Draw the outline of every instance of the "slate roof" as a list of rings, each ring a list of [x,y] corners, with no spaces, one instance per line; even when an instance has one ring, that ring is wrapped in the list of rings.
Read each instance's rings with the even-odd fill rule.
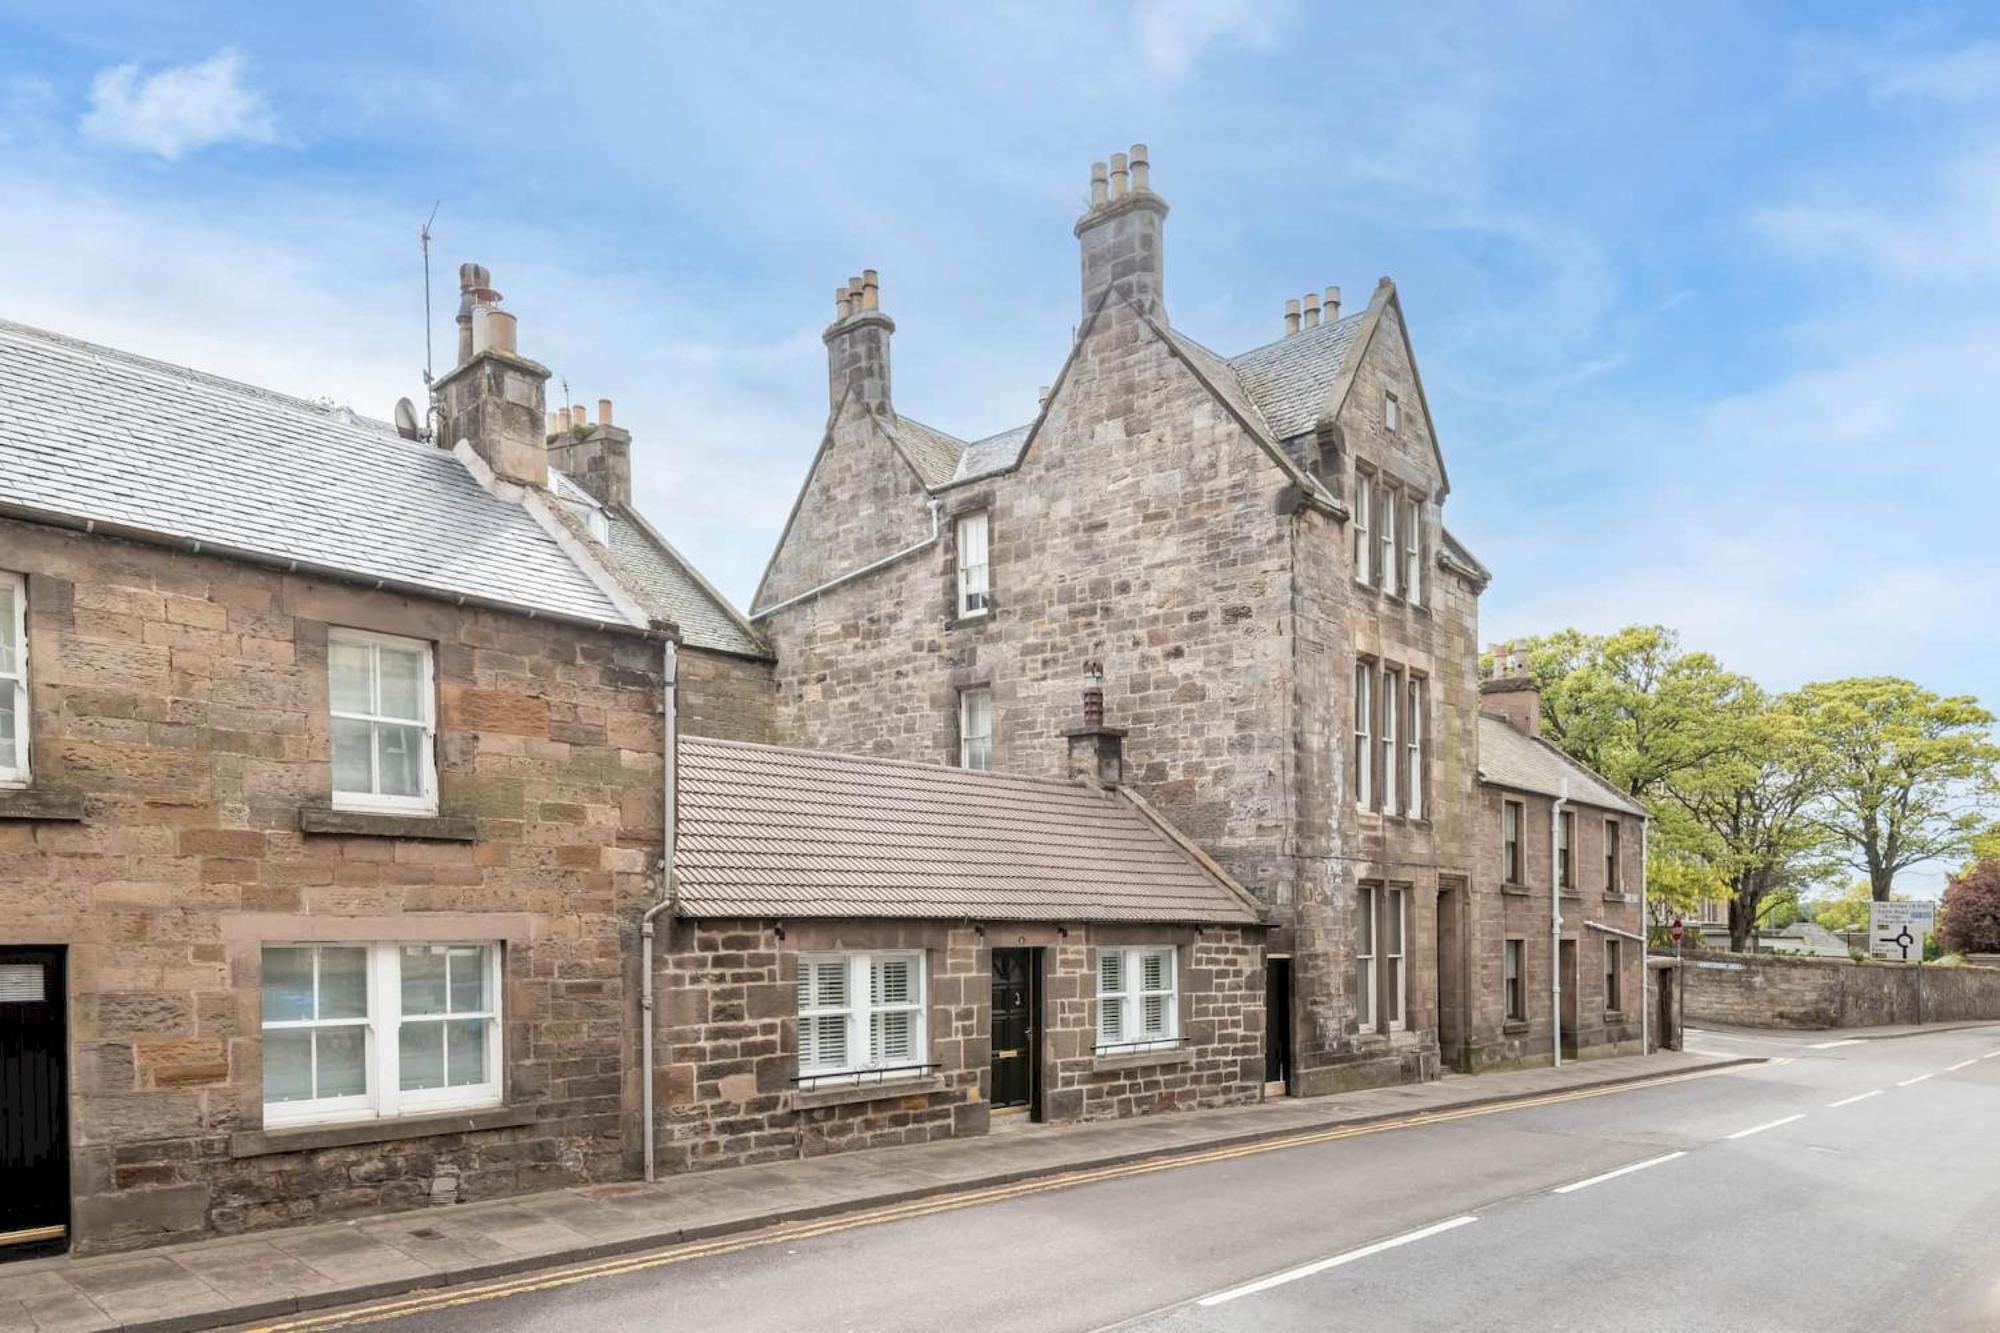
[[[630,624],[614,602],[522,505],[489,494],[453,454],[355,414],[0,320],[0,509],[39,519],[124,527],[343,577],[607,624]]]
[[[1644,817],[1646,811],[1603,779],[1545,740],[1525,735],[1503,719],[1482,713],[1479,718],[1479,778],[1490,785],[1551,797],[1563,795],[1565,781],[1569,800]]]
[[[738,613],[669,545],[636,516],[615,509],[609,512],[610,547],[612,558],[645,595],[643,600],[654,613],[679,625],[685,645],[748,656],[769,657],[770,649],[747,627]]]
[[[1341,319],[1293,334],[1229,359],[1227,365],[1261,412],[1274,438],[1282,441],[1312,430],[1340,378],[1366,309]]]
[[[856,756],[829,754],[689,736],[680,740],[679,839],[675,861],[680,911],[694,917],[907,918],[1065,922],[1260,923],[1255,901],[1214,871],[1126,795],[1068,783]]]
[[[935,487],[951,481],[966,448],[966,442],[908,417],[898,416],[890,432],[918,472],[926,487]]]
[[[997,433],[968,445],[957,463],[952,480],[966,481],[1006,470],[1018,462],[1021,450],[1033,428],[1032,422]]]

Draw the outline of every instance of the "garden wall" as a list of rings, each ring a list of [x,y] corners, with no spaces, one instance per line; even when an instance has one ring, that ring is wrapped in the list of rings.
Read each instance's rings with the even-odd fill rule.
[[[2000,1019],[2000,968],[1931,966],[1696,952],[1687,955],[1685,982],[1685,1018],[1689,1023],[1812,1029]]]

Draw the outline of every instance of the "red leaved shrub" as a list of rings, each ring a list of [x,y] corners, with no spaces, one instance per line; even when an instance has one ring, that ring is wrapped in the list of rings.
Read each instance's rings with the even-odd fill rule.
[[[2000,953],[2000,860],[1983,860],[1949,882],[1944,892],[1938,932],[1939,945],[1948,952]]]

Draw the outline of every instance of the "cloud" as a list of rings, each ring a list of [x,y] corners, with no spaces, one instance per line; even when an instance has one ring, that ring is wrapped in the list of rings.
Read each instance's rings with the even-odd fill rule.
[[[224,48],[205,61],[143,75],[138,64],[125,64],[102,69],[92,80],[89,109],[78,126],[84,136],[103,143],[153,153],[171,161],[191,151],[228,142],[263,144],[276,140],[275,120],[262,94],[242,84],[243,60],[234,49]]]
[[[1272,48],[1283,14],[1254,0],[1142,0],[1135,17],[1138,46],[1148,66],[1156,73],[1175,79],[1187,73],[1210,45],[1227,40],[1259,52]]]
[[[1995,217],[2000,217],[2000,142],[1991,142],[1965,152],[1941,167],[1934,182],[1923,181],[1917,168],[1905,169],[1900,187],[1885,198],[1879,180],[1844,192],[1824,187],[1819,200],[1787,204],[1758,212],[1753,218],[1766,233],[1802,257],[1865,262],[1893,277],[1960,284],[1968,279],[2000,277],[2000,248],[1993,243]]]
[[[48,80],[35,76],[14,76],[0,79],[0,144],[29,142],[43,137],[51,126],[57,102],[56,90]]]
[[[1874,64],[1864,74],[1870,94],[1880,100],[1918,99],[1958,103],[1978,101],[2000,94],[2000,42],[1986,41],[1941,54],[1885,60]]]

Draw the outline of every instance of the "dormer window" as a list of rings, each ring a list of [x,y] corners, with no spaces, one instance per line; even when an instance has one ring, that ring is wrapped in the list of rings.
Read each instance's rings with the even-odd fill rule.
[[[990,601],[988,542],[989,523],[987,514],[983,511],[964,515],[958,519],[956,533],[958,589],[958,615],[962,618],[984,616],[989,611]]]
[[[1391,432],[1395,432],[1399,429],[1400,419],[1400,405],[1397,397],[1394,393],[1385,394],[1384,407],[1384,423],[1385,429]]]
[[[601,508],[593,507],[586,511],[586,526],[591,536],[598,544],[608,546],[610,541],[610,532],[608,514]]]

